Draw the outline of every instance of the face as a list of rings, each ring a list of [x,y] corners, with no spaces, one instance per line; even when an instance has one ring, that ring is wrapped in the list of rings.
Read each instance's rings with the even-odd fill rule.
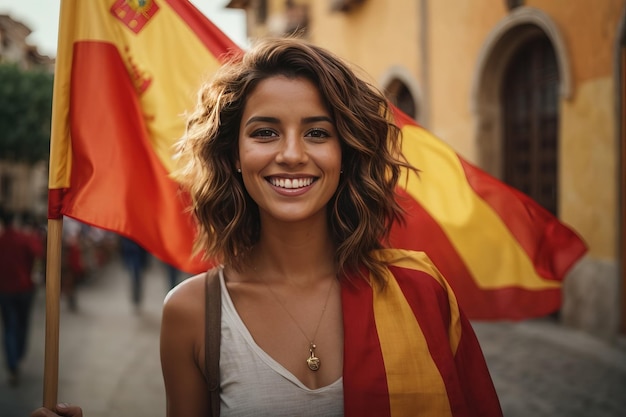
[[[241,173],[247,191],[259,207],[262,220],[269,218],[283,222],[293,222],[326,219],[326,205],[338,187],[341,168],[341,149],[337,131],[315,85],[305,78],[290,79],[281,75],[262,80],[248,97],[241,120],[239,140],[239,159],[236,164]]]

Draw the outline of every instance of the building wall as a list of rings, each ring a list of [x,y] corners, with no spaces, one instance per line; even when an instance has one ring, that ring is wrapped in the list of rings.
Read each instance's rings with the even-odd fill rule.
[[[364,0],[346,12],[330,11],[329,1],[300,0],[295,3],[308,5],[309,18],[308,39],[329,49],[362,68],[382,90],[393,77],[402,79],[408,86],[417,103],[417,120],[450,145],[461,155],[497,177],[502,177],[502,147],[501,112],[498,94],[507,60],[516,46],[529,36],[529,28],[539,29],[552,41],[558,61],[560,73],[558,187],[559,218],[579,232],[589,246],[588,255],[568,276],[564,290],[563,321],[607,338],[614,338],[625,315],[624,302],[619,296],[624,280],[619,270],[621,260],[618,252],[621,244],[619,211],[621,195],[619,172],[620,163],[619,115],[616,110],[617,72],[616,52],[625,14],[626,0],[527,0],[522,7],[509,10],[505,1],[477,0],[462,2],[455,0]]]

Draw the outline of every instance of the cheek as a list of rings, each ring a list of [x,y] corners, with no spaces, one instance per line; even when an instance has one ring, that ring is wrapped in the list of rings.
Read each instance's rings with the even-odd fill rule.
[[[241,175],[244,186],[251,195],[255,195],[255,188],[260,175],[267,163],[267,159],[259,150],[249,146],[241,146],[239,149],[238,166],[242,170]]]
[[[259,157],[259,152],[249,146],[243,145],[239,145],[239,152],[238,161],[240,168],[245,169],[254,166],[258,163]]]
[[[340,145],[332,148],[324,155],[322,160],[326,161],[326,165],[327,169],[339,172],[341,170],[342,162],[342,153]]]

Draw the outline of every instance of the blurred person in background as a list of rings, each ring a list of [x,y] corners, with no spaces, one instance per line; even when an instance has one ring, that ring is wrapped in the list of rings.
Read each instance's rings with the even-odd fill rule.
[[[36,287],[32,279],[35,262],[39,259],[43,259],[43,241],[38,237],[18,229],[15,224],[15,214],[7,210],[0,210],[0,220],[3,226],[0,235],[0,310],[2,318],[3,340],[3,350],[6,364],[9,374],[9,382],[11,386],[16,386],[19,382],[19,365],[27,350],[27,342],[30,325],[30,318]]]
[[[181,281],[180,276],[181,276],[181,272],[179,269],[172,265],[167,263],[164,263],[164,264],[166,271],[168,287],[168,291],[172,289]]]
[[[85,272],[85,267],[81,242],[82,236],[82,224],[76,220],[68,217],[64,217],[63,222],[62,251],[61,280],[61,291],[67,300],[70,311],[75,312],[78,310],[76,288],[78,283],[83,279]]]
[[[168,290],[172,289],[182,282],[191,277],[192,275],[170,264],[164,263],[166,270],[166,279],[167,277]]]
[[[47,238],[47,226],[45,216],[43,219],[28,211],[25,211],[20,214],[20,230],[32,239],[35,245],[42,247],[42,257],[36,259],[31,276],[35,285],[45,285],[45,274],[47,255],[45,248],[46,248]]]
[[[130,275],[131,281],[131,294],[132,302],[136,312],[140,311],[143,294],[143,278],[144,272],[147,266],[149,253],[140,245],[131,239],[121,236],[120,239],[120,247],[122,259]]]

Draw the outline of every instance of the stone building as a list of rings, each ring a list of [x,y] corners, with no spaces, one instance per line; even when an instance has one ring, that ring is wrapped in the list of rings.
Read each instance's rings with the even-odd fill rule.
[[[32,32],[27,26],[5,14],[0,14],[0,62],[9,62],[18,64],[20,68],[25,70],[37,68],[44,68],[52,72],[54,71],[54,59],[39,53],[37,47],[28,43],[26,39]]]
[[[47,191],[48,161],[43,161],[33,164],[9,160],[0,155],[0,204],[12,210],[19,211],[28,211],[45,218],[47,211]],[[32,31],[24,24],[15,20],[8,15],[0,14],[0,64],[9,63],[16,63],[22,70],[42,69],[52,72],[54,71],[54,59],[39,53],[37,47],[28,43],[26,39]],[[0,132],[0,142],[2,139],[2,132]]]
[[[624,113],[626,106],[626,0],[474,0],[470,2],[448,0],[231,0],[227,7],[246,10],[248,37],[277,36],[296,33],[362,67],[400,108],[454,148],[461,156],[498,178],[524,191],[580,234],[590,247],[587,255],[570,273],[565,282],[561,321],[610,340],[626,332],[626,281],[623,265],[626,237],[626,209],[624,187],[626,179],[626,128]]]

